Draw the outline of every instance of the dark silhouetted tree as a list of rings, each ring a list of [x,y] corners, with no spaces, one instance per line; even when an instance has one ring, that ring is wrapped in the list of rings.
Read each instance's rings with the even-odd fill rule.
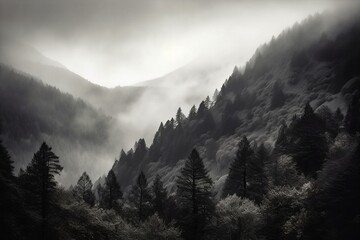
[[[292,124],[289,134],[290,134],[290,145],[288,148],[288,152],[294,159],[296,163],[298,168],[307,176],[316,177],[316,173],[321,167],[326,156],[328,149],[327,142],[325,136],[326,125],[324,121],[318,116],[314,112],[312,108],[308,102],[305,107],[304,112],[300,119],[295,119]]]
[[[158,213],[160,217],[164,219],[165,217],[165,210],[166,212],[168,206],[167,205],[168,197],[167,192],[163,185],[160,175],[157,174],[155,178],[154,182],[152,186],[153,201],[153,206],[154,210]]]
[[[240,142],[238,148],[236,155],[236,157],[232,163],[229,169],[229,173],[224,185],[222,196],[224,197],[235,194],[240,197],[248,197],[247,185],[249,184],[249,169],[254,159],[254,153],[246,136],[244,136]]]
[[[288,146],[288,142],[287,135],[288,126],[287,126],[285,121],[283,120],[281,123],[281,125],[278,131],[278,134],[277,139],[275,143],[275,147],[274,152],[276,154],[280,153],[285,153]]]
[[[360,94],[355,94],[352,99],[347,111],[344,122],[346,128],[350,134],[354,135],[358,132],[360,131],[360,103],[359,105]]]
[[[359,217],[360,215],[360,187],[360,145],[353,151],[338,159],[334,159],[335,163],[327,162],[320,174],[319,178],[311,195],[308,200],[310,208],[309,211],[309,218],[306,223],[305,232],[306,239],[328,239],[332,240],[339,239],[360,239]]]
[[[119,205],[118,204],[118,200],[122,199],[123,194],[120,186],[113,171],[114,170],[110,170],[105,180],[105,185],[99,190],[100,200],[100,206],[104,208],[110,209],[113,208],[117,209]]]
[[[189,112],[188,119],[190,120],[194,120],[196,119],[197,111],[196,107],[197,106],[193,105]]]
[[[213,212],[214,208],[212,196],[212,187],[213,183],[204,166],[203,161],[200,157],[196,149],[193,149],[178,177],[177,182],[177,189],[176,196],[181,212],[180,224],[182,225],[184,232],[184,237],[187,239],[202,239],[204,234],[204,230]]]
[[[217,99],[218,99],[219,93],[218,89],[215,89],[212,99],[213,103],[216,103]]]
[[[259,204],[262,200],[264,195],[266,194],[268,186],[268,182],[267,175],[265,169],[265,165],[268,164],[270,155],[268,150],[263,143],[259,146],[259,147],[255,149],[254,154],[255,152],[254,157],[252,160],[249,164],[249,185],[248,190],[249,194],[249,198],[253,200],[257,203]]]
[[[137,179],[136,183],[132,188],[130,193],[129,200],[133,203],[134,203],[138,211],[138,215],[139,221],[143,221],[149,214],[150,210],[150,206],[152,199],[151,200],[150,190],[148,186],[147,180],[143,171],[141,171]]]
[[[0,211],[1,215],[0,219],[1,233],[1,238],[6,239],[18,239],[20,234],[19,232],[18,223],[17,219],[19,215],[18,212],[23,210],[20,205],[19,196],[15,182],[15,178],[13,174],[13,163],[7,150],[0,139],[0,191],[1,195],[0,200]],[[0,122],[0,135],[1,133],[1,120]]]
[[[73,189],[73,192],[74,194],[77,198],[82,200],[89,204],[91,206],[93,206],[95,202],[95,197],[92,191],[93,184],[90,178],[86,172],[84,172]]]
[[[185,119],[186,118],[184,114],[183,115],[181,107],[179,107],[176,114],[176,124],[178,125],[182,123]]]
[[[207,96],[204,102],[206,108],[209,109],[211,106],[211,101],[209,96]]]
[[[52,148],[50,147],[44,142],[41,146],[38,152],[35,153],[33,159],[27,167],[25,171],[21,176],[20,182],[22,183],[22,187],[26,190],[26,196],[29,208],[39,211],[42,221],[42,239],[48,239],[51,237],[48,236],[49,232],[48,219],[49,214],[56,202],[56,199],[54,199],[54,195],[57,184],[55,180],[55,175],[60,174],[63,168],[59,163],[59,158],[52,152]]]
[[[200,119],[204,118],[205,117],[208,110],[206,106],[205,101],[202,101],[199,106],[198,109],[197,118]]]

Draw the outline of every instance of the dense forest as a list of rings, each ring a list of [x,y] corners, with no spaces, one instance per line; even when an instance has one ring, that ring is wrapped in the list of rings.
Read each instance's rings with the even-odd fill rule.
[[[309,103],[305,106],[302,115],[294,118],[289,127],[285,123],[281,125],[274,150],[262,145],[252,145],[246,136],[240,140],[235,158],[232,160],[220,199],[215,198],[213,190],[213,182],[197,150],[193,149],[178,175],[176,182],[177,191],[173,194],[169,194],[162,181],[160,175],[156,175],[153,183],[149,184],[145,174],[140,172],[125,198],[121,187],[112,169],[106,176],[105,183],[93,191],[93,184],[87,173],[83,173],[73,187],[66,190],[58,187],[54,177],[62,172],[62,167],[59,158],[46,143],[42,144],[27,167],[14,177],[12,161],[5,147],[1,144],[1,205],[3,234],[9,239],[204,239],[344,239],[356,239],[360,238],[359,219],[360,209],[355,205],[360,199],[359,188],[360,152],[358,135],[360,131],[360,107],[359,96],[355,95],[344,118],[339,110],[334,113],[324,108],[320,114],[315,113]]]
[[[4,142],[0,141],[0,203],[2,235],[4,239],[207,239],[274,239],[360,239],[360,99],[360,69],[357,64],[360,60],[360,22],[358,17],[344,16],[329,24],[328,19],[334,15],[314,15],[288,30],[259,49],[243,69],[236,67],[221,89],[191,109],[187,117],[179,107],[175,117],[160,125],[151,145],[147,146],[144,139],[139,139],[129,151],[122,150],[106,176],[93,180],[85,170],[69,188],[61,187],[56,180],[65,169],[60,156],[46,142],[33,144],[36,149],[30,162],[16,174],[13,161]],[[7,112],[0,112],[2,118],[0,131],[7,134],[14,131],[28,132],[29,136],[35,135],[39,127],[50,134],[58,132],[74,138],[86,137],[69,126],[69,132],[56,128],[56,121],[73,121],[73,115],[56,115],[57,111],[48,110],[50,120],[41,117],[35,109],[24,116],[40,118],[43,126],[27,126],[21,117],[12,122]],[[68,96],[66,111],[81,108],[93,114],[91,118],[98,119],[91,137],[95,144],[102,141],[109,119],[99,115],[81,101]],[[22,117],[32,106],[17,106],[15,100],[10,108],[5,101],[1,109],[16,109]],[[48,88],[52,101],[56,101],[56,96],[62,96],[57,90],[36,84],[33,95],[41,99],[36,93],[37,88]],[[14,81],[25,79],[5,67],[1,67],[2,78],[18,76]],[[25,84],[35,84],[26,78]]]

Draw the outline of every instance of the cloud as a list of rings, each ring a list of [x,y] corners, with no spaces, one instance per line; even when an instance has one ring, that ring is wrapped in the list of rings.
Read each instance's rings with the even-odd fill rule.
[[[49,57],[60,62],[73,71],[96,83],[106,86],[126,85],[158,77],[171,71],[196,59],[211,59],[218,62],[227,61],[231,64],[240,64],[250,57],[258,45],[270,39],[272,35],[276,35],[284,28],[289,26],[310,14],[332,6],[335,1],[235,1],[231,0],[223,1],[209,1],[197,0],[193,1],[165,0],[142,1],[138,0],[125,1],[105,0],[0,0],[0,31],[23,40],[34,46]]]

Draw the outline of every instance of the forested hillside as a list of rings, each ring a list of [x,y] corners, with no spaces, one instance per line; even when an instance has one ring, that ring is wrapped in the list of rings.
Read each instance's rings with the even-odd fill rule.
[[[298,239],[337,240],[342,239],[355,240],[360,239],[360,91],[360,16],[356,10],[345,13],[330,13],[313,16],[285,31],[275,39],[260,47],[244,68],[235,67],[233,72],[213,98],[208,97],[186,115],[179,108],[174,118],[160,124],[151,144],[147,145],[144,139],[139,139],[129,151],[122,150],[111,168],[103,172],[107,174],[94,182],[85,168],[72,175],[72,187],[65,189],[58,185],[57,178],[67,172],[67,152],[57,151],[58,139],[66,141],[74,147],[79,139],[89,147],[89,154],[98,157],[107,142],[112,121],[82,102],[2,66],[0,72],[2,78],[0,109],[3,115],[0,146],[0,204],[2,233],[5,239],[135,239],[158,239],[213,240],[226,239],[289,240]],[[14,174],[12,157],[8,150],[15,151],[27,147],[35,154],[18,175]],[[50,136],[50,144],[39,141]]]
[[[161,123],[152,143],[148,147],[142,138],[136,143],[134,148],[120,153],[119,161],[115,162],[113,169],[124,186],[132,182],[131,178],[141,169],[151,175],[160,172],[169,189],[172,189],[178,170],[191,150],[195,145],[204,157],[205,165],[210,169],[210,174],[218,184],[222,185],[229,165],[235,153],[238,142],[245,134],[255,146],[263,143],[269,147],[274,147],[278,131],[282,124],[291,125],[295,117],[299,117],[303,111],[304,106],[309,103],[316,113],[328,112],[325,114],[335,113],[339,107],[338,113],[345,115],[349,104],[359,86],[359,69],[355,63],[360,60],[360,50],[359,46],[360,30],[359,20],[352,15],[339,17],[329,14],[313,16],[285,31],[277,38],[260,47],[252,58],[242,70],[236,67],[219,92],[216,92],[214,98],[206,98],[198,107],[194,106],[186,117],[180,110],[174,118],[164,123]]]
[[[96,164],[98,158],[105,157],[111,159],[107,154],[110,137],[112,132],[116,131],[115,122],[110,118],[94,109],[81,100],[75,98],[68,94],[61,93],[58,89],[44,84],[27,75],[21,74],[6,66],[0,65],[0,114],[3,130],[3,140],[15,161],[16,171],[28,164],[34,152],[38,147],[45,140],[56,146],[55,148],[59,154],[63,155],[64,159],[63,163],[65,167],[76,163],[76,167],[66,169],[63,176],[66,184],[66,179],[70,182],[74,179],[73,175],[77,174],[85,160],[90,164]]]

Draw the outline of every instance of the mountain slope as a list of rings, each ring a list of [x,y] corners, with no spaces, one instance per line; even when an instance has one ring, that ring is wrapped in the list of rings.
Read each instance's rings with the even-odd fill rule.
[[[65,168],[60,178],[62,183],[66,185],[75,182],[78,177],[84,170],[93,175],[98,176],[100,168],[104,170],[109,167],[112,158],[109,154],[115,149],[111,142],[114,141],[111,136],[119,134],[114,120],[99,112],[81,100],[75,98],[68,94],[61,93],[58,89],[45,85],[29,76],[23,75],[8,67],[0,65],[0,116],[3,133],[2,138],[4,143],[9,150],[15,163],[15,173],[22,167],[26,166],[31,159],[33,154],[39,147],[44,140],[54,147],[54,152],[60,156],[61,163]]]
[[[44,56],[35,49],[30,46],[20,42],[2,38],[0,41],[0,62],[21,71],[31,75],[39,79],[45,83],[58,88],[63,92],[69,93],[74,96],[81,98],[95,107],[102,109],[107,115],[115,115],[125,112],[130,109],[132,105],[143,93],[145,89],[142,87],[128,87],[106,88],[92,83],[67,69],[62,65]]]
[[[314,109],[318,109],[322,106],[327,106],[333,111],[338,107],[345,113],[347,105],[355,91],[359,88],[359,79],[360,71],[355,63],[360,62],[360,22],[357,14],[341,14],[328,13],[311,17],[300,24],[296,24],[292,29],[284,31],[278,38],[259,48],[255,55],[248,63],[242,73],[237,67],[222,87],[216,102],[211,104],[201,103],[195,117],[189,117],[179,122],[168,121],[160,126],[150,147],[146,147],[143,140],[139,140],[135,148],[126,153],[122,152],[113,167],[121,184],[126,187],[133,183],[135,177],[140,170],[145,170],[148,176],[153,176],[157,173],[161,175],[166,183],[169,190],[173,190],[176,177],[192,147],[197,147],[204,159],[205,164],[215,182],[216,189],[220,190],[228,170],[229,164],[232,160],[241,136],[246,134],[252,141],[263,142],[273,145],[282,121],[289,123],[294,115],[300,114],[305,104],[309,101]]]

